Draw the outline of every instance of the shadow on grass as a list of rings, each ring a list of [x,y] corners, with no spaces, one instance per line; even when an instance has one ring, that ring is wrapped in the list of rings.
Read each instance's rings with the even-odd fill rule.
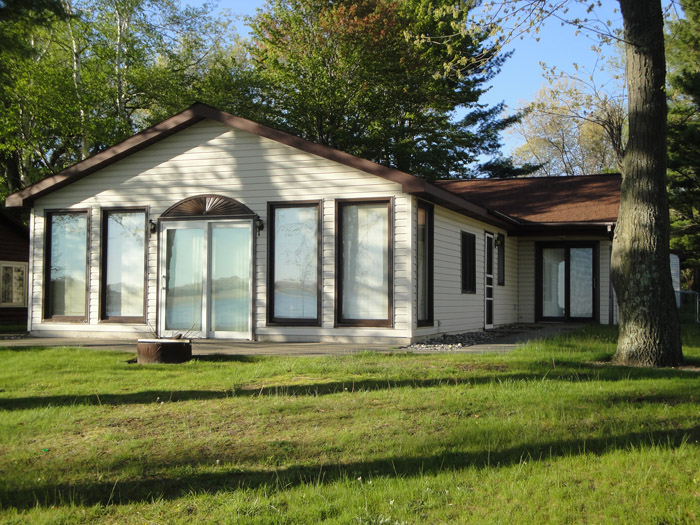
[[[242,355],[208,354],[206,355],[194,355],[192,360],[207,362],[220,362],[224,363],[228,362],[245,363],[255,363],[270,359],[271,357],[250,355]]]
[[[400,479],[468,468],[499,468],[521,463],[568,457],[591,453],[600,455],[622,449],[639,449],[652,446],[678,448],[683,442],[700,440],[700,425],[680,429],[616,435],[596,438],[585,438],[526,444],[505,449],[474,452],[449,452],[423,456],[391,457],[365,461],[329,464],[295,465],[279,469],[257,470],[225,469],[212,471],[211,462],[192,461],[151,465],[155,472],[184,466],[189,474],[164,476],[159,474],[145,478],[126,480],[115,479],[98,482],[57,483],[38,482],[27,487],[0,490],[0,500],[4,508],[26,509],[51,506],[142,503],[160,499],[171,500],[198,493],[214,493],[243,489],[253,489],[264,486],[276,490],[284,490],[303,484],[329,484],[338,481],[353,480],[360,476],[366,479],[381,476]],[[207,472],[195,472],[204,468]]]
[[[0,339],[0,352],[12,352],[19,353],[24,352],[28,353],[31,352],[54,351],[58,349],[77,349],[77,347],[49,346],[2,346],[3,340]]]
[[[673,379],[680,378],[685,379],[700,378],[700,371],[680,368],[654,368],[614,365],[609,360],[591,363],[554,358],[553,360],[536,363],[530,363],[526,366],[535,373],[540,370],[539,378],[543,378],[546,374],[547,379],[557,379],[569,381],[595,380],[608,381],[640,380],[649,379]],[[693,366],[700,361],[695,358],[686,358],[685,366]]]
[[[116,405],[147,404],[159,402],[172,402],[200,400],[222,399],[233,396],[232,391],[196,390],[178,390],[174,391],[164,390],[152,390],[123,394],[102,394],[98,393],[89,395],[69,395],[5,398],[0,399],[0,409],[9,411],[81,405],[105,405],[112,406]]]
[[[344,393],[383,391],[406,388],[429,388],[449,386],[475,386],[484,384],[542,380],[570,382],[638,380],[649,379],[691,379],[700,378],[700,372],[680,369],[653,369],[637,367],[625,367],[602,364],[588,364],[574,361],[556,360],[550,365],[532,365],[531,371],[479,374],[479,371],[489,371],[489,367],[469,369],[475,375],[449,376],[426,379],[366,379],[354,381],[340,381],[287,385],[270,385],[235,387],[230,390],[156,390],[117,394],[101,393],[86,395],[70,395],[0,398],[0,410],[9,411],[80,405],[124,405],[223,399],[237,397],[294,396],[310,396],[314,397]],[[210,356],[214,362],[217,356]],[[238,356],[223,356],[227,358]]]

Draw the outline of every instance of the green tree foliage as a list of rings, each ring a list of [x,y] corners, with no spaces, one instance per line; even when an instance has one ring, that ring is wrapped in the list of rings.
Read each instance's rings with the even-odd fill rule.
[[[0,4],[0,73],[5,73],[6,61],[10,61],[17,55],[27,55],[30,51],[27,41],[35,28],[47,26],[58,17],[65,17],[65,13],[60,0],[3,0]]]
[[[61,18],[44,16],[41,24],[23,23],[24,45],[19,53],[3,54],[7,80],[0,95],[4,110],[0,116],[1,196],[58,171],[133,134],[153,122],[182,109],[196,100],[210,101],[213,93],[236,93],[226,89],[232,84],[222,72],[230,63],[229,44],[223,40],[228,30],[227,20],[213,20],[207,8],[181,8],[175,0],[61,0],[61,6],[67,15]]]
[[[522,108],[523,118],[508,131],[525,142],[512,153],[516,162],[526,162],[542,165],[533,175],[541,176],[583,175],[619,171],[619,163],[622,155],[626,118],[626,109],[620,97],[608,94],[591,84],[586,85],[578,79],[566,79],[560,78],[552,81],[550,85],[541,89],[535,96],[534,100]]]
[[[466,14],[446,0],[371,0],[331,2],[320,0],[272,0],[253,22],[253,45],[247,46],[232,33],[227,18],[213,18],[207,8],[181,8],[176,0],[9,0],[0,3],[0,42],[4,37],[9,43],[0,49],[0,104],[0,197],[67,167],[190,105],[197,100],[345,151],[430,178],[468,175],[477,157],[499,150],[499,132],[516,118],[498,119],[502,106],[486,108],[477,101],[504,59],[487,44],[488,27],[477,34],[458,36],[466,23]],[[508,160],[499,158],[485,165],[482,172],[503,175],[523,173]],[[435,46],[424,35],[447,36],[456,40]]]
[[[59,18],[65,18],[66,14],[59,0],[5,0],[0,3],[0,108],[0,124],[4,132],[0,133],[0,173],[7,189],[19,189],[21,183],[20,156],[18,152],[18,132],[28,119],[23,115],[16,117],[10,126],[6,126],[12,119],[7,117],[18,109],[12,107],[12,99],[16,91],[23,89],[26,81],[19,73],[19,63],[31,61],[34,34],[53,23]],[[7,193],[0,188],[0,197]]]
[[[700,0],[682,0],[681,4],[685,13],[685,18],[672,22],[667,39],[667,59],[669,66],[669,141],[668,169],[669,203],[671,210],[671,249],[682,257],[686,285],[700,291]]]
[[[475,34],[462,34],[461,29],[467,22],[468,10],[454,8],[449,0],[363,0],[330,2],[326,0],[270,0],[251,22],[252,34],[250,52],[259,75],[261,97],[268,123],[298,136],[430,179],[470,176],[470,167],[479,155],[496,152],[500,146],[498,134],[516,118],[498,119],[502,106],[488,108],[478,102],[487,82],[497,73],[506,56],[496,56],[487,41],[490,27]],[[423,35],[447,39],[440,46],[424,40]],[[460,69],[444,68],[447,63],[460,63]]]

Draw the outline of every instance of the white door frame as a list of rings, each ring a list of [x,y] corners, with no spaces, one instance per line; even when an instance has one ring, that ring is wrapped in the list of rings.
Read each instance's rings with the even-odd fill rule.
[[[160,221],[159,241],[158,304],[159,309],[158,334],[162,337],[172,337],[178,333],[182,333],[185,338],[219,338],[252,340],[254,335],[253,328],[253,286],[255,251],[254,240],[254,225],[252,220],[210,219],[212,220],[166,220]],[[212,263],[211,242],[211,232],[216,227],[224,227],[235,228],[246,227],[250,230],[249,243],[250,263],[248,285],[248,329],[242,332],[216,331],[211,330],[211,269]],[[167,267],[167,247],[166,232],[171,229],[200,229],[203,235],[202,288],[201,317],[200,329],[187,331],[181,329],[173,330],[166,329],[166,289],[165,274]]]

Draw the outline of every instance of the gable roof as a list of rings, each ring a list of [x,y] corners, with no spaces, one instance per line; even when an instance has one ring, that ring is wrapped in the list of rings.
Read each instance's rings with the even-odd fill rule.
[[[520,178],[516,179],[477,179],[461,181],[438,181],[438,186],[489,209],[493,209],[505,214],[524,225],[535,223],[552,225],[577,223],[600,224],[613,223],[617,221],[620,199],[621,176],[617,174],[604,174],[600,175]]]
[[[576,228],[606,226],[616,221],[619,205],[620,175],[506,179],[477,179],[462,181],[441,181],[432,183],[420,178],[268,127],[243,118],[237,117],[204,104],[196,103],[185,110],[109,148],[7,197],[6,202],[7,207],[29,207],[37,199],[58,190],[206,119],[212,120],[242,131],[250,133],[400,184],[403,192],[443,206],[459,213],[514,232],[531,230],[531,226]]]
[[[202,103],[196,103],[185,110],[109,148],[7,197],[6,202],[7,207],[29,207],[36,199],[60,189],[203,120],[209,119],[249,133],[275,141],[318,156],[400,184],[404,193],[414,195],[490,224],[509,229],[516,223],[505,216],[493,213],[485,208],[418,177],[312,142],[224,112]]]

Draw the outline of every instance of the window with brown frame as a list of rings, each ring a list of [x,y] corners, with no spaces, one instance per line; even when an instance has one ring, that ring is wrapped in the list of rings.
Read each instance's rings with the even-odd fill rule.
[[[89,217],[87,211],[57,211],[46,213],[45,229],[46,241],[45,246],[44,318],[61,321],[85,321],[87,317],[88,248]]]
[[[465,232],[461,232],[461,288],[463,293],[476,294],[476,235]]]
[[[111,209],[102,211],[102,236],[100,314],[102,320],[122,322],[142,322],[145,318],[146,260],[147,232],[146,209]]]
[[[321,207],[319,201],[304,202],[268,203],[268,229],[270,253],[269,258],[268,285],[268,324],[321,326],[321,258]]]
[[[393,326],[393,249],[392,200],[380,199],[381,200],[338,201],[336,209],[336,256],[337,260],[336,275],[336,326],[375,326],[388,327]]]
[[[434,233],[433,218],[433,206],[419,200],[417,214],[417,322],[418,326],[428,326],[433,324],[433,237]]]

